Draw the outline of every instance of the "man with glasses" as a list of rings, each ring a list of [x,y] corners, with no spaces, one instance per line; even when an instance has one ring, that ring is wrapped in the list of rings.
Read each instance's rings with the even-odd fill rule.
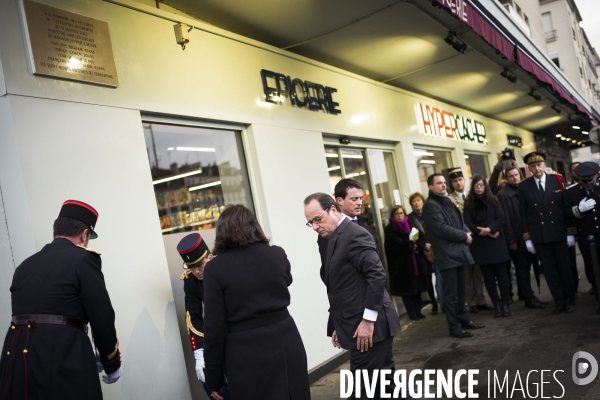
[[[395,369],[392,351],[393,338],[400,330],[399,320],[390,297],[385,288],[386,276],[372,234],[342,214],[340,205],[330,196],[324,193],[315,193],[304,199],[304,211],[308,226],[325,238],[329,238],[325,260],[322,267],[321,277],[326,286],[330,307],[330,322],[326,333],[331,337],[333,346],[351,351],[351,371],[368,370],[370,378],[375,370],[389,369],[392,376]],[[379,396],[379,387],[375,393]]]

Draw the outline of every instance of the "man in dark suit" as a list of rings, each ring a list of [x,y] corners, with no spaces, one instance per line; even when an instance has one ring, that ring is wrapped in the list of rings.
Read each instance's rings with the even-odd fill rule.
[[[341,209],[331,196],[324,193],[316,193],[307,197],[304,202],[304,212],[307,219],[307,224],[321,236],[329,239],[322,275],[328,294],[332,324],[327,333],[332,339],[332,344],[337,347],[351,350],[351,371],[360,369],[369,371],[370,377],[374,369],[384,369],[395,370],[392,350],[393,338],[400,330],[399,320],[390,297],[385,288],[385,273],[372,236],[368,231],[354,223],[341,213]]]
[[[572,313],[575,309],[575,295],[573,278],[568,248],[574,246],[576,230],[573,219],[565,211],[566,204],[564,192],[565,188],[564,181],[560,175],[552,175],[546,174],[545,154],[535,151],[524,156],[524,160],[533,176],[524,180],[519,186],[519,199],[522,233],[527,250],[533,254],[537,254],[542,266],[543,272],[555,303],[554,314],[563,312]]]
[[[600,187],[598,184],[598,174],[600,167],[596,162],[584,162],[579,164],[575,167],[574,171],[579,181],[568,187],[566,191],[566,197],[567,213],[575,218],[577,230],[578,242],[579,246],[584,262],[586,276],[592,287],[592,293],[596,290],[590,250],[588,236],[593,235],[596,239],[596,246],[600,249],[600,224],[598,218],[600,215],[600,207],[595,206],[597,201],[600,197]]]
[[[88,204],[74,200],[68,200],[63,203],[60,213],[53,226],[54,240],[22,263],[15,271],[11,287],[12,320],[5,339],[0,366],[0,385],[3,389],[2,399],[42,399],[102,400],[102,392],[97,374],[103,370],[107,374],[101,378],[107,385],[116,382],[122,374],[120,353],[115,325],[115,314],[106,288],[101,266],[100,252],[88,247],[89,240],[98,237],[94,229],[98,218],[98,212]],[[87,334],[89,322],[92,329],[93,344],[96,349],[96,361],[93,348]]]

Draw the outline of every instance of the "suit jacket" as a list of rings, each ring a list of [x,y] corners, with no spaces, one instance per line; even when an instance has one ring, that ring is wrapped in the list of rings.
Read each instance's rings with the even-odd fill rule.
[[[593,209],[583,213],[580,212],[578,206],[582,199],[587,198],[593,198],[596,202],[600,203],[600,187],[597,183],[592,189],[592,193],[588,194],[586,189],[580,184],[574,184],[567,188],[565,193],[566,203],[566,211],[568,215],[574,217],[576,225],[579,246],[588,246],[587,237],[590,235],[594,235],[596,239],[600,239],[600,208],[600,204],[596,205]]]
[[[323,276],[327,289],[330,306],[330,315],[340,343],[343,348],[350,349],[356,348],[356,339],[352,337],[363,317],[365,307],[378,312],[378,316],[374,326],[373,342],[376,343],[390,336],[396,335],[400,329],[399,319],[390,297],[385,288],[386,280],[385,272],[377,251],[375,243],[371,234],[348,219],[344,219],[332,235],[328,244]]]
[[[180,279],[184,281],[185,304],[186,316],[186,324],[187,332],[190,338],[190,343],[193,351],[203,348],[204,330],[203,308],[204,292],[203,281],[198,279],[193,275],[192,271],[188,269],[181,275]]]
[[[546,183],[544,193],[541,193],[533,177],[528,178],[521,182],[519,186],[519,200],[522,232],[523,240],[532,240],[532,244],[541,243],[548,243],[566,240],[568,234],[573,235],[577,234],[573,218],[566,213],[566,201],[564,193],[564,188],[555,175],[550,175],[546,174]]]

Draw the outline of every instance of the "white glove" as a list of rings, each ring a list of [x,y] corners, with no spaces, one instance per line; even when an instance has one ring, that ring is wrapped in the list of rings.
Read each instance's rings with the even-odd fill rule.
[[[419,230],[413,227],[410,233],[409,234],[409,239],[410,241],[414,241],[418,240],[419,234]]]
[[[583,213],[593,209],[595,207],[596,203],[597,202],[593,199],[589,199],[586,198],[582,199],[578,206],[580,213]]]
[[[95,360],[97,368],[98,373],[100,373],[102,372],[104,368],[102,363],[101,362],[99,353],[97,349],[94,349]]]
[[[199,349],[194,351],[194,356],[196,360],[196,365],[195,367],[197,376],[200,381],[205,382],[205,375],[204,371],[205,365],[203,354],[203,349]]]
[[[575,246],[575,236],[573,235],[567,235],[567,241],[568,247],[572,247]]]
[[[102,376],[102,381],[106,384],[111,384],[117,382],[122,374],[122,366],[120,366],[117,370],[109,374]]]
[[[526,240],[525,242],[527,250],[532,254],[535,254],[536,252],[531,240]]]

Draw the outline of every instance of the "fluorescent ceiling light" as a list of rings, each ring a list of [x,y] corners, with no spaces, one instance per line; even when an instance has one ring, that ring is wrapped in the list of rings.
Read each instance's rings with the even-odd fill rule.
[[[367,172],[363,171],[359,173],[351,173],[346,175],[347,178],[350,178],[355,177],[361,175],[365,175],[366,173]]]
[[[434,153],[423,151],[416,150],[415,152],[414,150],[414,155],[419,156],[428,156],[433,157],[434,155]]]
[[[572,141],[573,143],[577,143],[577,142],[574,138]]]
[[[580,126],[573,125],[572,128],[575,129],[581,129]]]
[[[176,150],[179,151],[187,151],[206,152],[214,152],[216,151],[215,148],[211,148],[191,147],[176,147]]]
[[[433,160],[420,160],[419,162],[422,164],[435,164],[437,163]]]
[[[467,159],[469,158],[469,155],[464,155],[464,158]]]
[[[171,151],[175,149],[174,147],[169,147],[167,150]]]
[[[332,171],[341,169],[341,166],[338,166],[329,168],[328,167],[328,171]]]
[[[160,179],[152,182],[153,184],[154,185],[181,178],[190,176],[202,173],[202,168],[198,170],[194,171],[177,175],[169,177],[169,178]]]
[[[210,187],[215,186],[221,185],[221,181],[217,181],[215,182],[214,182],[197,186],[193,187],[190,187],[189,190],[190,192],[193,191],[202,189]]]
[[[581,133],[587,135],[590,133],[586,131],[582,131]]]
[[[344,158],[359,159],[363,159],[363,156],[361,155],[346,154],[342,154],[343,159]]]
[[[559,134],[554,135],[557,137],[561,137],[563,135]]]

